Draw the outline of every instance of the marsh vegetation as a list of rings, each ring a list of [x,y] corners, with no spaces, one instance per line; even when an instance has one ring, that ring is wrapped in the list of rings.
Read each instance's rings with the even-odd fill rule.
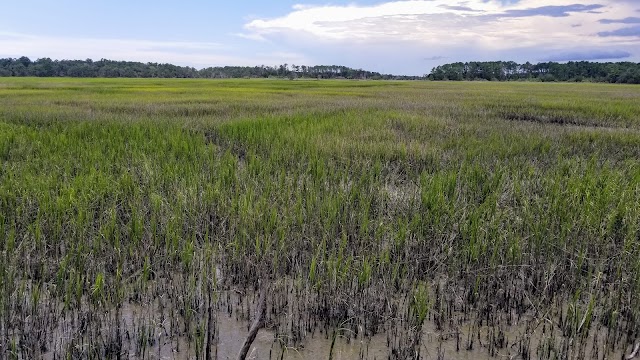
[[[313,358],[337,358],[341,347],[356,343],[359,350],[342,356],[379,359],[494,358],[552,359],[619,358],[631,352],[640,334],[640,119],[640,87],[584,84],[292,81],[125,80],[33,79],[0,79],[0,357],[9,359],[188,358],[225,358],[239,349],[221,353],[235,320],[247,330],[260,292],[267,292],[265,326],[258,339],[273,345],[257,357],[305,356],[315,338],[323,341]]]

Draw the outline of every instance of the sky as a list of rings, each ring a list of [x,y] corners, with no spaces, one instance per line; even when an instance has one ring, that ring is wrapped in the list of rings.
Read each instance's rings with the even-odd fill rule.
[[[433,67],[449,62],[508,60],[520,62],[563,61],[640,61],[640,0],[418,0],[402,1],[280,0],[276,1],[252,0],[219,1],[193,0],[174,1],[152,0],[22,0],[5,2],[0,13],[0,58],[27,56],[33,59],[48,57],[54,59],[104,59],[168,63],[199,68],[229,65],[247,66],[288,64],[305,65],[342,65],[393,74],[422,75],[430,72]]]

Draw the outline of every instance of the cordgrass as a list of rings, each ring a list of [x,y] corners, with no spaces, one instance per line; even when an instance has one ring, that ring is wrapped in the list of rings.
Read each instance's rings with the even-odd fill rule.
[[[346,327],[366,337],[381,332],[392,334],[390,358],[417,357],[423,325],[432,321],[441,332],[459,331],[463,324],[486,324],[500,330],[527,315],[527,329],[546,321],[558,331],[536,350],[520,344],[522,357],[555,358],[586,356],[579,351],[593,329],[606,328],[606,349],[625,349],[640,336],[640,170],[640,90],[637,86],[590,84],[384,82],[356,81],[60,79],[0,78],[0,354],[8,358],[29,358],[50,352],[70,358],[104,358],[122,354],[124,334],[117,312],[127,303],[155,309],[146,315],[171,318],[167,338],[184,338],[201,359],[210,340],[211,300],[231,289],[250,294],[260,286],[269,286],[270,325],[294,347],[319,328],[328,335]],[[136,336],[140,357],[154,343],[153,336],[142,327]],[[64,332],[65,342],[53,341]]]

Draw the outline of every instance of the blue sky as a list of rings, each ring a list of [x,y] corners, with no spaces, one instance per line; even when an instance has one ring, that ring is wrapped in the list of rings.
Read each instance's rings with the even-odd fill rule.
[[[640,61],[640,0],[486,0],[326,1],[282,0],[275,2],[241,0],[224,2],[197,0],[184,2],[136,0],[87,1],[69,0],[23,0],[4,3],[0,15],[0,57],[20,57],[66,59],[105,58],[119,60],[166,62],[199,68],[219,65],[336,64],[398,74],[425,74],[434,66],[448,62],[480,60],[551,61],[587,60],[596,61]]]

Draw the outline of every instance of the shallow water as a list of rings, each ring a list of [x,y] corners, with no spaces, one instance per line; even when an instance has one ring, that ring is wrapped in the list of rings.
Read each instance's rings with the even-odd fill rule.
[[[499,319],[491,326],[486,323],[472,326],[471,315],[453,313],[452,321],[437,329],[433,318],[428,318],[420,333],[420,359],[523,359],[522,353],[527,353],[529,359],[546,358],[593,359],[621,359],[632,351],[633,343],[621,349],[607,345],[607,329],[594,324],[587,338],[574,340],[563,337],[557,320],[539,319],[529,316],[523,316],[510,326]],[[195,346],[196,340],[185,336],[183,320],[173,320],[181,317],[169,313],[175,307],[156,301],[147,306],[124,303],[119,311],[89,316],[87,321],[100,321],[89,326],[100,333],[106,345],[115,343],[119,333],[121,342],[120,359],[161,359],[184,360],[204,357],[202,345],[200,353],[196,352]],[[274,324],[267,323],[266,327],[260,330],[248,353],[248,359],[280,359],[284,360],[317,359],[350,360],[403,358],[393,352],[392,348],[401,348],[403,343],[395,336],[382,331],[372,337],[357,336],[352,330],[342,329],[334,336],[333,329],[327,334],[320,328],[308,333],[296,347],[286,347],[291,341],[277,334]],[[214,336],[210,355],[214,359],[235,359],[248,333],[249,323],[246,319],[246,309],[254,308],[249,296],[244,296],[242,301],[232,291],[225,302],[218,303],[218,309],[213,312]],[[80,348],[79,357],[90,357],[90,346],[78,330],[83,322],[79,318],[88,317],[86,312],[61,319],[46,353],[41,358],[49,360],[58,359],[71,347]],[[402,330],[396,332],[398,324],[386,324],[384,328],[393,330],[395,334],[402,334]],[[115,331],[116,318],[120,324],[120,331]],[[359,328],[358,334],[365,333]],[[202,344],[207,340],[202,336]]]
[[[280,340],[275,338],[275,332],[269,329],[261,329],[250,349],[247,359],[286,359],[290,360],[313,359],[329,359],[331,354],[333,360],[389,359],[391,354],[386,334],[379,334],[367,339],[348,339],[344,336],[338,336],[331,350],[332,338],[316,332],[314,337],[307,337],[298,348],[283,347]],[[490,333],[488,328],[481,329],[473,349],[466,349],[469,332],[476,333],[467,327],[459,332],[460,342],[456,342],[456,335],[437,331],[433,328],[424,328],[420,353],[422,359],[460,359],[464,360],[481,359],[523,359],[519,352],[518,342],[522,330],[512,326],[505,335],[511,342],[505,348],[495,350],[495,355],[491,355],[489,348],[483,340]],[[240,348],[248,332],[248,322],[229,317],[226,313],[218,313],[217,326],[218,337],[212,355],[213,359],[235,359]],[[194,359],[195,353],[186,344],[183,338],[180,342],[180,352],[176,351],[176,342],[165,343],[161,348],[153,347],[145,358],[154,359],[170,359],[179,360]],[[587,359],[620,359],[632,351],[631,346],[621,351],[606,353],[601,349],[596,357],[592,349],[594,330],[582,356]],[[549,339],[539,330],[530,335],[530,358],[534,359],[539,358],[536,352],[542,342]],[[133,359],[141,358],[132,353],[128,358]],[[580,358],[579,354],[573,353],[572,358]],[[600,330],[599,336],[605,336]],[[560,342],[561,337],[554,340]]]

